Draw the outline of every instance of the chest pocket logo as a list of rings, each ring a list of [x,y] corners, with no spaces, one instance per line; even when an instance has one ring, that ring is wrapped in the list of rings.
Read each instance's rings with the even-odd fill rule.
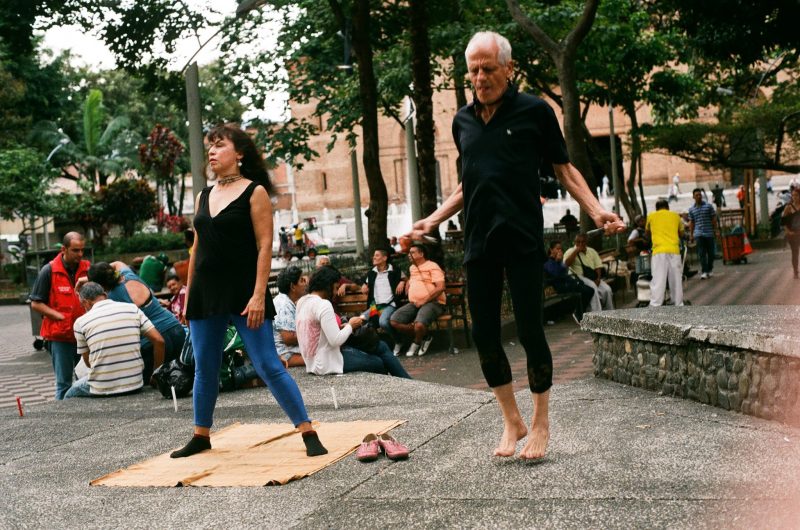
[[[72,288],[67,286],[58,286],[57,288],[58,292],[64,294],[68,294],[72,292]]]

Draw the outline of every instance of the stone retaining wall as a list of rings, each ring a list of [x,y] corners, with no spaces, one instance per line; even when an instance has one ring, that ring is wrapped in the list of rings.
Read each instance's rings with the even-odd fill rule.
[[[595,376],[634,386],[660,392],[666,395],[686,398],[755,416],[800,425],[800,359],[783,356],[692,342],[679,346],[615,336],[595,334],[594,370]]]
[[[594,339],[594,376],[676,397],[682,397],[730,410],[800,426],[800,327],[800,306],[689,306],[619,310],[588,313],[581,323],[583,329],[592,332]]]

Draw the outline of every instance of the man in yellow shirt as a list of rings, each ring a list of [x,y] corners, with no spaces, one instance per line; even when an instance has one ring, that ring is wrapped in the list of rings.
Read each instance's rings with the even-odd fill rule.
[[[680,252],[680,240],[683,230],[683,225],[680,217],[677,213],[669,211],[669,204],[667,200],[661,198],[656,204],[656,211],[648,215],[646,227],[646,233],[650,236],[652,243],[651,271],[652,277],[650,285],[651,298],[650,306],[663,306],[666,286],[668,282],[672,300],[675,306],[683,306],[682,277],[682,268]]]

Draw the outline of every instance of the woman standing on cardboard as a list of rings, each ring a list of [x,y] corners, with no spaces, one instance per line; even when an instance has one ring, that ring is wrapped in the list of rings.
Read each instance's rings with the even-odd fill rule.
[[[225,125],[211,129],[206,137],[209,166],[216,176],[216,185],[203,189],[196,200],[194,226],[196,234],[190,260],[185,315],[189,323],[195,358],[195,378],[193,390],[194,422],[194,436],[185,447],[170,454],[174,458],[187,457],[211,447],[209,435],[218,391],[218,378],[222,357],[224,333],[229,321],[234,324],[242,338],[251,361],[279,404],[302,434],[309,457],[327,453],[311,426],[299,388],[280,360],[275,348],[271,322],[275,315],[275,310],[267,289],[272,249],[272,212],[269,194],[273,189],[261,156],[251,138],[237,126]]]

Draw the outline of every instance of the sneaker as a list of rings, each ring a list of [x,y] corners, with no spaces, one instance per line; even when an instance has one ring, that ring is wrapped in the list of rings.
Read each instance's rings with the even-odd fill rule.
[[[707,279],[708,277],[708,273],[703,272],[700,276],[700,279],[703,280]]]
[[[422,356],[426,354],[433,340],[433,336],[427,336],[423,341],[419,349],[418,354],[420,356]]]
[[[412,342],[407,351],[406,354],[407,357],[412,357],[416,355],[420,347],[421,346],[417,344]]]
[[[403,347],[401,342],[399,342],[395,344],[393,351],[393,353],[395,357],[399,356],[402,351]]]

